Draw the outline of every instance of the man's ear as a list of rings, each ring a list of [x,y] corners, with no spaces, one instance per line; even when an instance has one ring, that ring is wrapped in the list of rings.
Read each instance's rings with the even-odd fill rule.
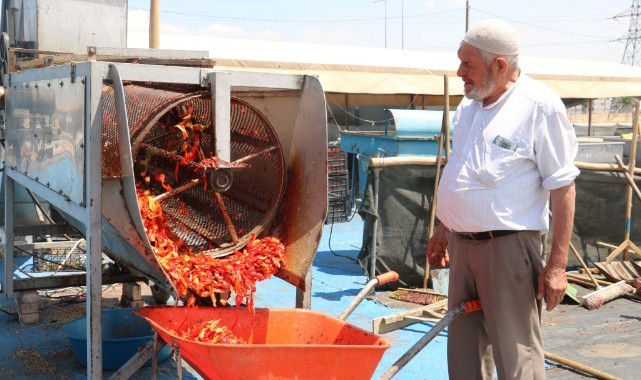
[[[504,75],[507,71],[509,67],[509,64],[505,58],[501,57],[497,57],[495,63],[496,61],[497,67],[497,76],[499,76]]]

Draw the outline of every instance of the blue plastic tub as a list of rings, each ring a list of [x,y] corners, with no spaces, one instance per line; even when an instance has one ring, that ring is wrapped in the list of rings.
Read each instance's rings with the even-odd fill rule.
[[[153,329],[144,319],[133,313],[133,308],[125,309],[110,309],[102,311],[102,336],[103,370],[116,370],[120,368],[153,338]],[[62,333],[68,338],[75,356],[83,365],[87,366],[87,321],[86,317],[81,317],[70,322],[62,327]],[[158,353],[158,362],[163,361],[171,355],[171,348],[166,345]],[[150,365],[150,361],[145,365]]]

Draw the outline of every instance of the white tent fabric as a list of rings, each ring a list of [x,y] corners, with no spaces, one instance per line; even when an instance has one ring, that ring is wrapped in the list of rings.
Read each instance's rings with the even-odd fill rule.
[[[444,95],[444,75],[449,76],[449,95],[462,95],[462,82],[456,75],[458,60],[455,52],[440,52],[294,43],[189,36],[163,35],[161,39],[161,49],[188,49],[207,50],[217,69],[262,71],[290,73],[301,73],[318,76],[326,92],[349,94],[380,94]],[[520,65],[525,73],[545,83],[563,98],[578,98],[582,99],[631,96],[641,97],[641,68],[605,62],[551,58],[542,58],[521,56]],[[129,47],[144,47],[147,42],[146,34],[129,33]]]

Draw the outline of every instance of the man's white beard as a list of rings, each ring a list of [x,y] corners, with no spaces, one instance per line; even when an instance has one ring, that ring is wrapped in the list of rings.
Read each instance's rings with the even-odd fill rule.
[[[479,84],[475,83],[473,89],[464,93],[466,97],[472,100],[482,100],[486,98],[490,95],[494,88],[496,83],[496,78],[490,70],[488,75],[483,83]]]

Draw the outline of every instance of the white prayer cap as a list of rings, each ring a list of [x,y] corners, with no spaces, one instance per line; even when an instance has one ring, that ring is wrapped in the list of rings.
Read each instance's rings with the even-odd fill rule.
[[[464,36],[463,41],[479,49],[493,54],[506,56],[519,54],[520,42],[519,35],[515,29],[507,23],[501,20],[495,19],[487,19],[479,22],[472,26]]]

